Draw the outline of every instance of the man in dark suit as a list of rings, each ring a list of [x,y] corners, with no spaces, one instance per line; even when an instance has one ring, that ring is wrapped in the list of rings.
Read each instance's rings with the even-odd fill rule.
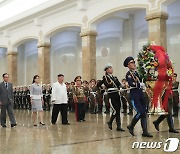
[[[5,72],[2,76],[4,81],[0,83],[0,98],[1,114],[1,125],[2,127],[6,127],[6,110],[7,110],[11,124],[11,127],[15,127],[17,125],[16,122],[13,112],[13,88],[12,83],[10,83],[8,82],[9,78],[9,75],[6,73]]]

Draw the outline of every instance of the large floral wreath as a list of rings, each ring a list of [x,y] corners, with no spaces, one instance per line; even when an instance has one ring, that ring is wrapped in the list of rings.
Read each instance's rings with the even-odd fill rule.
[[[161,46],[146,44],[148,45],[143,46],[143,47],[142,51],[138,54],[138,72],[140,76],[141,80],[142,78],[144,82],[149,81],[155,81],[155,85],[153,88],[153,97],[152,102],[153,106],[157,107],[158,105],[158,100],[163,94],[164,92],[164,96],[165,96],[162,103],[164,110],[167,111],[167,108],[168,98],[172,91],[171,92],[172,86],[172,80],[173,74],[174,72],[173,67],[168,55],[163,47]]]
[[[148,44],[146,45],[144,45],[142,50],[138,55],[138,61],[137,59],[138,65],[138,72],[140,76],[140,78],[144,80],[145,81],[156,81],[158,78],[159,70],[158,72],[159,62],[159,57],[157,53],[157,47],[161,48],[164,52],[163,51],[165,58],[165,63],[163,64],[167,65],[165,67],[167,68],[166,73],[167,77],[166,79],[167,81],[169,76],[170,78],[173,74],[173,68],[170,60],[168,55],[163,48],[164,47],[158,46],[156,46]]]

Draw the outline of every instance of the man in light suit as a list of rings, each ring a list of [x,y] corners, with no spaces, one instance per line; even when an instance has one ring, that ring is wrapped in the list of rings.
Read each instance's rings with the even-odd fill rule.
[[[1,114],[0,118],[1,120],[1,125],[2,127],[6,127],[6,110],[7,110],[11,124],[11,127],[15,127],[17,125],[16,122],[13,112],[13,88],[12,83],[7,82],[9,81],[9,74],[5,73],[2,76],[4,81],[0,83],[0,98]]]

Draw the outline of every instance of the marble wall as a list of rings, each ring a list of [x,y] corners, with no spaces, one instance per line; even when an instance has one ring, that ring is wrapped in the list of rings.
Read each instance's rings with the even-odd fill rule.
[[[147,42],[148,33],[147,30],[147,24],[145,18],[145,10],[137,10],[139,11],[130,12],[126,12],[128,17],[123,19],[124,18],[117,18],[116,14],[115,17],[110,17],[110,19],[105,20],[98,24],[97,29],[98,34],[97,41],[97,74],[97,78],[100,79],[104,73],[103,69],[106,64],[109,63],[113,63],[114,73],[120,80],[124,78],[128,68],[124,68],[123,63],[124,59],[128,56],[132,56],[135,58],[137,57],[137,53],[139,52],[141,48],[143,43]],[[122,14],[118,14],[119,17]]]
[[[17,49],[18,51],[18,60],[17,64],[18,72],[18,85],[27,85],[31,84],[33,76],[37,74],[38,73],[37,66],[38,57],[37,50],[37,42],[35,39],[34,41],[30,41],[20,45]]]
[[[82,59],[81,42],[81,38],[79,34],[80,30],[81,29],[74,28],[76,29],[67,30],[64,32],[60,32],[51,38],[51,59],[50,69],[51,67],[51,83],[56,82],[57,80],[57,75],[61,73],[65,75],[65,81],[73,81],[76,76],[78,75],[82,75]]]
[[[6,55],[7,49],[5,48],[0,48],[0,80],[1,82],[1,77],[3,73],[7,72],[7,62]]]
[[[178,72],[178,80],[180,80],[180,62],[179,64],[180,56],[180,11],[179,7],[180,5],[180,1],[177,0],[177,1],[171,4],[168,8],[169,19],[167,21],[167,51],[174,65],[175,71],[177,74]]]

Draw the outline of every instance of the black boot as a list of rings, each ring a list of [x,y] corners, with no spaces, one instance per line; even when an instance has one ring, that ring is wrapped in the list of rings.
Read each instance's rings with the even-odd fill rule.
[[[116,113],[116,119],[117,129],[115,130],[120,131],[125,131],[125,130],[121,128],[121,121],[120,116],[120,112],[118,113]]]
[[[154,137],[150,134],[149,133],[147,129],[147,119],[145,114],[142,118],[141,116],[141,124],[143,131],[143,132],[142,136],[145,137]]]
[[[107,123],[110,130],[112,130],[112,125],[113,121],[116,116],[112,114],[110,119]]]
[[[134,136],[134,131],[133,133],[134,127],[138,121],[140,119],[135,116],[132,120],[130,125],[127,126],[128,129],[130,134],[133,136]]]
[[[165,119],[165,115],[161,115],[156,121],[153,121],[153,123],[157,131],[159,131],[159,124]]]
[[[169,128],[169,132],[176,133],[180,133],[174,129],[174,125],[172,117],[172,115],[168,115],[167,117],[167,121]]]
[[[122,126],[117,126],[116,130],[119,131],[120,131],[124,132],[125,130],[120,127]]]

